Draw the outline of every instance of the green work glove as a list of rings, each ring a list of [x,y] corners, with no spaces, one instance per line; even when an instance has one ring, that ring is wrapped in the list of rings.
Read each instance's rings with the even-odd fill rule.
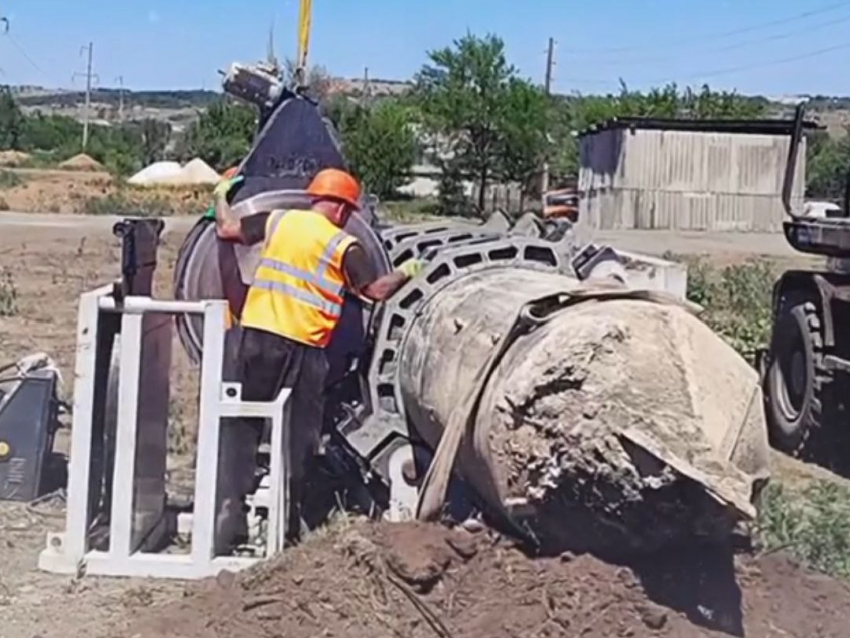
[[[230,179],[222,180],[216,187],[213,192],[216,198],[226,196],[235,185],[244,181],[244,176],[240,175]]]
[[[425,268],[427,264],[424,260],[412,258],[402,264],[397,270],[411,279],[417,276]]]

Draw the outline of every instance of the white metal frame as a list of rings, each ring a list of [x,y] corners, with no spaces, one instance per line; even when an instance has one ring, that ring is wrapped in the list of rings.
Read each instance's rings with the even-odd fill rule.
[[[283,550],[287,492],[285,459],[286,431],[283,412],[291,390],[283,389],[274,402],[242,402],[240,385],[222,383],[226,301],[183,302],[154,300],[146,297],[128,297],[118,303],[111,295],[113,287],[107,286],[82,295],[79,307],[72,436],[65,533],[48,535],[46,549],[39,555],[39,569],[70,575],[82,571],[97,575],[196,579],[215,575],[223,570],[239,570],[258,562],[255,558],[215,556],[216,492],[221,425],[223,418],[248,417],[270,419],[272,423],[269,524],[266,556],[271,556]],[[133,484],[136,447],[143,315],[147,313],[203,315],[204,319],[204,350],[201,373],[198,442],[192,522],[191,552],[187,554],[156,554],[132,551]],[[88,543],[90,466],[91,462],[93,406],[99,318],[102,313],[122,314],[118,412],[109,552],[91,550]]]

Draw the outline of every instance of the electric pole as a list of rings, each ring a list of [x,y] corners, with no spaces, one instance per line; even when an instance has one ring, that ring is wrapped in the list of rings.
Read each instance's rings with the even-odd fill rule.
[[[554,56],[555,42],[554,38],[550,37],[548,43],[546,70],[545,75],[544,90],[547,97],[551,95],[551,88],[554,62]],[[549,191],[550,169],[548,162],[544,162],[541,180],[541,194],[545,196],[546,191]]]
[[[119,104],[118,117],[119,123],[123,123],[124,117],[124,80],[123,76],[118,76],[117,80],[119,85]]]
[[[363,91],[364,105],[368,106],[370,99],[370,92],[371,90],[369,76],[369,70],[368,66],[364,68]]]
[[[93,43],[89,42],[88,46],[81,47],[81,55],[87,53],[87,69],[85,74],[79,73],[74,74],[74,77],[85,75],[86,79],[86,92],[85,101],[84,124],[82,146],[84,152],[88,144],[90,123],[91,93],[93,75],[92,71],[93,63]]]

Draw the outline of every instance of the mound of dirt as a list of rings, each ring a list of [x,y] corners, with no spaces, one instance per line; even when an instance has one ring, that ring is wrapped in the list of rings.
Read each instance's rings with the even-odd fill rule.
[[[585,638],[656,637],[697,638],[730,635],[764,638],[771,636],[846,636],[850,613],[847,585],[802,571],[777,554],[756,560],[717,550],[670,553],[629,566],[613,566],[586,555],[533,559],[484,532],[475,533],[416,524],[392,525],[360,524],[318,535],[280,559],[236,577],[226,574],[188,590],[182,599],[112,628],[111,634],[145,638],[219,638],[239,636],[374,638],[378,636],[403,636],[411,638],[473,638],[581,636]]]
[[[30,154],[23,152],[9,150],[11,151],[6,151],[0,152],[0,167],[5,167],[12,168],[27,165],[32,160],[32,156]]]
[[[64,170],[85,171],[98,172],[106,170],[104,166],[86,154],[82,153],[75,156],[59,164],[59,168]]]

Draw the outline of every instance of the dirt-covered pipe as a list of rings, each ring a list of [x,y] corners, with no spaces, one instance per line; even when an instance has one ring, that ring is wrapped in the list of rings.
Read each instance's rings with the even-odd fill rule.
[[[673,542],[726,537],[736,523],[754,517],[755,493],[766,477],[768,447],[756,372],[701,321],[679,306],[621,299],[582,302],[558,313],[550,322],[515,341],[498,364],[484,390],[473,428],[465,434],[456,467],[488,505],[521,514],[534,534],[550,549],[611,551],[648,550]],[[408,421],[431,446],[436,447],[453,411],[464,403],[479,371],[527,301],[580,285],[574,278],[504,267],[462,276],[434,296],[415,316],[401,350],[399,380]]]

